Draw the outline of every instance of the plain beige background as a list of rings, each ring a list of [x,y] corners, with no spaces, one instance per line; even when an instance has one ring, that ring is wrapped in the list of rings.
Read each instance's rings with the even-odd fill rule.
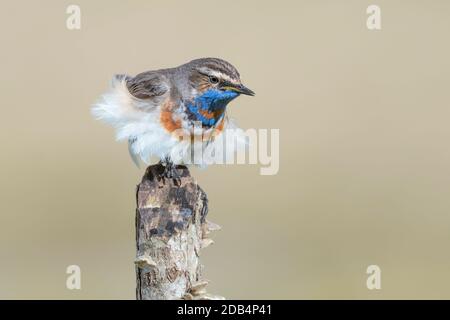
[[[199,57],[214,56],[228,60],[239,69],[244,82],[258,93],[254,98],[242,97],[231,103],[229,111],[243,128],[280,128],[281,167],[278,176],[261,176],[257,165],[216,166],[192,172],[210,196],[209,218],[224,228],[214,236],[216,243],[202,253],[207,278],[211,280],[210,291],[231,298],[345,299],[450,298],[450,192],[449,59],[450,1],[375,1],[382,9],[382,31],[369,31],[366,27],[366,9],[373,1],[73,1],[22,1],[2,1],[0,19],[1,102],[0,223],[0,298],[134,299],[134,190],[143,172],[135,168],[128,155],[126,145],[114,142],[113,129],[92,119],[89,109],[116,72],[133,74],[146,70],[175,66]],[[370,292],[366,287],[366,267],[372,263],[382,267],[382,290]],[[82,268],[82,290],[67,291],[65,268],[74,263]],[[66,7],[73,2],[81,6],[82,24],[79,32],[66,29]]]

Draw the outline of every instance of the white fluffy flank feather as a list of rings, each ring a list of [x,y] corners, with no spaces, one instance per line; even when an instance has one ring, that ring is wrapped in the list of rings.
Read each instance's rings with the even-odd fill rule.
[[[113,126],[116,130],[116,139],[119,141],[128,140],[131,144],[130,151],[139,156],[145,163],[149,163],[152,156],[163,158],[168,154],[177,140],[161,127],[160,120],[160,106],[156,106],[134,97],[130,94],[126,85],[126,80],[125,76],[117,76],[113,78],[110,88],[92,108],[92,113],[95,118]]]

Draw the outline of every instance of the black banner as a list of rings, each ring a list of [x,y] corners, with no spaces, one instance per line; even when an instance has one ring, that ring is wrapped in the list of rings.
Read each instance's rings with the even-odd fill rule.
[[[415,301],[347,300],[343,301],[331,300],[327,301],[309,300],[254,300],[196,301],[97,301],[90,300],[86,301],[48,301],[14,301],[0,301],[0,309],[3,315],[9,312],[17,316],[26,315],[34,317],[40,316],[57,315],[59,319],[63,319],[67,316],[84,318],[96,316],[100,319],[122,315],[127,319],[132,317],[150,319],[277,319],[281,316],[286,319],[311,319],[322,316],[334,317],[339,316],[352,317],[360,319],[373,318],[385,319],[386,317],[399,316],[403,317],[409,314],[417,316],[421,315],[428,318],[436,312],[445,315],[449,305],[448,301]]]

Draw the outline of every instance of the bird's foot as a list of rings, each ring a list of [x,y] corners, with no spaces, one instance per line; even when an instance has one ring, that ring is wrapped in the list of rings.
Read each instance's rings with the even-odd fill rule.
[[[164,167],[164,171],[160,174],[163,179],[165,178],[172,179],[175,185],[177,186],[181,185],[181,177],[177,169],[175,164],[170,160],[168,159],[163,160],[165,161],[161,161],[161,163]]]

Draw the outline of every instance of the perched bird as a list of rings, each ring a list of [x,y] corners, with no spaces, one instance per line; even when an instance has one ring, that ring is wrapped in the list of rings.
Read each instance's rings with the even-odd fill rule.
[[[239,73],[233,65],[221,59],[215,58],[200,58],[174,68],[143,72],[133,77],[126,75],[115,75],[110,88],[92,108],[92,112],[95,117],[115,127],[117,140],[127,140],[133,161],[138,165],[139,158],[148,165],[155,157],[166,167],[164,173],[170,178],[174,173],[174,164],[193,164],[201,166],[211,163],[203,157],[198,157],[193,161],[193,153],[198,151],[202,154],[212,154],[208,148],[215,148],[224,142],[225,136],[234,138],[236,149],[246,143],[245,138],[232,121],[227,117],[226,108],[229,102],[242,94],[253,96],[254,92],[242,84]],[[232,131],[232,136],[224,133],[228,131]]]

